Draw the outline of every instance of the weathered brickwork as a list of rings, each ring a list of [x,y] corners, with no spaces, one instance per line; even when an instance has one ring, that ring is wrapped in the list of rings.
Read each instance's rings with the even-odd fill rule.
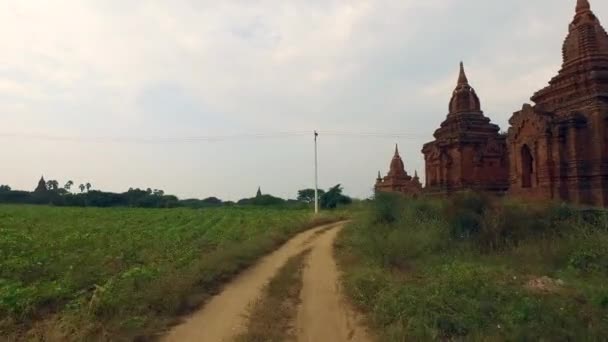
[[[510,194],[519,197],[544,200],[554,199],[581,204],[608,206],[608,35],[591,9],[588,0],[578,0],[575,17],[569,27],[569,33],[563,44],[563,65],[557,76],[551,79],[548,86],[534,94],[531,100],[536,104],[526,105],[511,117],[507,140],[510,160]]]
[[[458,80],[449,105],[449,113],[446,119],[434,134],[435,140],[424,145],[422,151],[425,159],[426,181],[425,193],[437,195],[443,195],[470,189],[498,193],[504,193],[508,187],[508,160],[504,135],[499,134],[499,127],[491,122],[483,113],[481,109],[480,101],[475,91],[469,84],[462,63]]]
[[[396,145],[394,155],[391,162],[388,174],[383,179],[379,171],[375,187],[375,192],[396,192],[415,197],[419,195],[422,191],[422,186],[416,171],[414,177],[409,176],[405,170],[404,164],[399,154],[398,148]]]
[[[510,126],[506,135],[499,133],[499,127],[483,114],[478,96],[469,83],[461,63],[459,78],[450,102],[448,116],[434,134],[434,140],[424,145],[422,150],[425,160],[425,194],[443,195],[466,190],[475,190],[536,200],[556,200],[580,204],[608,207],[608,35],[593,12],[588,0],[577,0],[575,16],[569,27],[569,33],[563,44],[563,64],[558,74],[549,81],[549,85],[532,96],[532,104],[526,104],[509,119]],[[379,177],[375,190],[386,191],[408,188],[397,184],[409,184],[398,152],[393,160],[395,170],[383,179]]]

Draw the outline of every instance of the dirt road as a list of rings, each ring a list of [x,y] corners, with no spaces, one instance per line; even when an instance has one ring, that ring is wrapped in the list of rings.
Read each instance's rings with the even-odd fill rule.
[[[225,287],[221,293],[214,297],[200,310],[170,331],[163,340],[170,342],[186,342],[191,341],[216,342],[231,341],[246,329],[248,306],[262,295],[262,289],[288,259],[311,247],[310,259],[303,275],[304,284],[301,294],[302,303],[299,307],[295,324],[299,341],[369,341],[364,328],[356,323],[355,314],[341,296],[336,265],[332,253],[333,242],[343,224],[334,224],[309,230],[294,237],[276,251],[260,260],[258,264],[246,271]]]

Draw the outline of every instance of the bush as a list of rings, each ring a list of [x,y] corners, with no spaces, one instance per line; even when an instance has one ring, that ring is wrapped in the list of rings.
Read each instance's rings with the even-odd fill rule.
[[[488,196],[473,192],[467,192],[454,195],[447,203],[445,210],[445,216],[450,225],[452,237],[456,239],[467,239],[479,233],[481,229],[484,214],[492,205],[491,200]]]
[[[402,196],[398,194],[394,193],[378,193],[373,203],[373,219],[374,223],[383,224],[390,224],[396,222],[399,218],[401,214],[402,206]]]
[[[608,247],[608,222],[605,212],[600,210],[581,210],[563,205],[538,205],[487,197],[473,193],[464,193],[444,201],[412,200],[389,194],[379,194],[365,215],[346,227],[338,242],[338,255],[344,270],[344,287],[356,304],[369,315],[371,325],[377,328],[380,340],[392,341],[415,340],[604,340],[608,333]],[[530,284],[539,279],[547,279],[556,284],[554,288],[537,288]]]

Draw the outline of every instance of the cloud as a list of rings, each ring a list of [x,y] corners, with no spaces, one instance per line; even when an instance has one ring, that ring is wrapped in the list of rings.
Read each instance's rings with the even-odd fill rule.
[[[0,122],[0,133],[12,133],[13,137],[0,137],[4,144],[17,144],[21,148],[2,153],[2,182],[29,189],[41,172],[61,180],[78,177],[111,190],[124,190],[131,186],[160,188],[184,196],[217,196],[235,199],[254,193],[259,184],[267,192],[293,197],[298,188],[312,185],[310,137],[246,139],[188,144],[103,144],[56,142],[14,137],[18,134],[141,137],[214,135],[321,130],[321,180],[324,188],[342,182],[350,193],[361,197],[368,196],[378,168],[385,173],[395,141],[400,143],[408,170],[424,174],[420,149],[446,115],[460,60],[464,60],[470,80],[480,96],[485,112],[505,130],[508,117],[557,72],[561,63],[561,45],[574,11],[574,1],[516,0],[505,2],[481,0],[316,0],[138,1],[98,0],[31,0],[0,3]],[[322,132],[400,132],[408,135],[400,139],[326,135]],[[592,7],[601,19],[608,18],[608,4],[592,0]]]

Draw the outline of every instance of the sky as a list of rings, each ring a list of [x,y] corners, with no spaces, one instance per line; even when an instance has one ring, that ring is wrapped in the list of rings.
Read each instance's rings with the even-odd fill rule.
[[[485,114],[506,131],[509,117],[556,74],[561,65],[561,46],[574,13],[576,0],[224,0],[220,1],[194,0],[27,0],[0,2],[0,184],[32,191],[41,175],[60,182],[91,183],[95,189],[123,192],[132,187],[160,189],[183,198],[216,196],[229,201],[253,196],[260,185],[262,192],[293,199],[298,189],[314,187],[314,161],[313,130],[319,130],[319,184],[322,189],[341,183],[347,194],[360,198],[370,197],[378,170],[385,174],[397,142],[408,173],[425,174],[421,149],[446,116],[451,93],[456,84],[459,61],[464,61],[469,81],[479,95]],[[591,6],[602,23],[608,22],[608,1],[591,0]]]

